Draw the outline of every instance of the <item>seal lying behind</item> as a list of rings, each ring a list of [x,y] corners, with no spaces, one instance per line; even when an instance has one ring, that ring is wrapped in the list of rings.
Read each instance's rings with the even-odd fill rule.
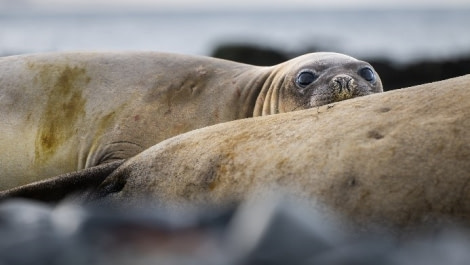
[[[361,224],[373,223],[388,226],[404,226],[425,221],[434,221],[447,216],[461,218],[470,226],[470,74],[463,77],[341,102],[315,109],[231,122],[208,127],[171,138],[150,148],[128,160],[111,174],[101,185],[98,194],[104,195],[103,200],[125,203],[144,199],[165,204],[192,202],[219,204],[242,200],[249,194],[261,193],[263,189],[274,189],[285,188],[297,195],[312,201],[318,200],[346,215]]]
[[[28,183],[52,176],[98,165],[115,160],[128,158],[165,139],[184,132],[214,124],[248,117],[272,114],[314,107],[345,99],[382,91],[382,84],[377,74],[369,64],[341,54],[331,53],[315,53],[305,55],[272,67],[259,67],[211,58],[150,52],[88,53],[55,53],[5,57],[0,59],[0,118],[2,122],[0,129],[0,190]]]

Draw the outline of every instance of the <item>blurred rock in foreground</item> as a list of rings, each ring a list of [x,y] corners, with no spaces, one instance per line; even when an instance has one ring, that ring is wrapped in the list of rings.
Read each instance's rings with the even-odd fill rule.
[[[396,64],[390,60],[379,58],[357,58],[369,62],[379,74],[384,86],[384,90],[390,90],[412,86],[442,80],[467,74],[470,74],[470,55],[460,58],[451,58],[438,61],[428,60],[430,61],[419,61],[407,64]],[[265,48],[254,45],[246,44],[223,44],[216,48],[210,56],[246,63],[265,66],[277,64],[288,60],[301,54],[321,51],[316,48],[310,48],[300,52],[291,53],[271,48]]]
[[[237,209],[225,210],[220,209],[179,212],[169,212],[153,208],[147,210],[87,207],[64,203],[56,207],[29,201],[8,201],[0,204],[0,264],[32,264],[36,265],[75,264],[233,264],[336,264],[444,264],[448,265],[470,264],[470,236],[466,230],[446,229],[435,230],[430,233],[415,234],[404,239],[398,239],[389,234],[361,234],[356,231],[344,229],[317,211],[283,200],[265,200],[246,203]]]

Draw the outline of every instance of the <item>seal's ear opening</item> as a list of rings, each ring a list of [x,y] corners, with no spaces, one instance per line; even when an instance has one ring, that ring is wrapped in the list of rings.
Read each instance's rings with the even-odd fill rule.
[[[125,168],[121,170],[118,169],[111,174],[105,179],[104,179],[102,183],[93,190],[88,197],[88,201],[98,200],[107,196],[113,193],[119,192],[123,189],[127,182],[126,179],[127,179],[129,168]]]
[[[70,173],[64,174],[18,187],[3,191],[0,191],[0,201],[15,198],[20,198],[29,199],[51,203],[57,203],[69,196],[79,193],[84,193],[99,186],[103,180],[107,177],[125,161],[123,159]]]

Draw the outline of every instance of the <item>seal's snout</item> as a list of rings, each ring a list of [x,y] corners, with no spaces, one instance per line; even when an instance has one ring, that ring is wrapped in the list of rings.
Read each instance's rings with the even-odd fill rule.
[[[342,100],[352,98],[357,85],[353,77],[343,74],[339,74],[341,75],[337,75],[331,79],[330,83],[330,87],[334,92],[336,96],[336,100]]]
[[[343,75],[338,75],[333,78],[332,81],[332,86],[340,93],[344,93],[344,92],[348,93],[352,91],[354,87],[354,80],[351,76],[342,74]]]

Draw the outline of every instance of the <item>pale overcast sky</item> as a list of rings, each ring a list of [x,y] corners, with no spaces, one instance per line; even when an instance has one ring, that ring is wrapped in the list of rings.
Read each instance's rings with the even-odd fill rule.
[[[420,8],[436,8],[455,7],[459,8],[466,7],[470,7],[470,0],[358,0],[354,1],[348,0],[330,0],[326,1],[314,0],[286,0],[282,1],[268,0],[233,0],[229,1],[217,0],[122,0],[0,0],[0,7],[14,6],[23,3],[31,3],[42,8],[58,8],[91,7],[99,7],[104,8],[109,7],[114,9],[122,7],[131,8],[144,8],[164,9],[168,8],[175,9],[218,9],[223,8],[228,9],[237,8],[235,9],[266,8],[270,9],[289,8],[297,9],[302,8],[330,8],[334,7],[349,8],[376,8],[380,7],[389,8],[401,8],[405,7]]]

